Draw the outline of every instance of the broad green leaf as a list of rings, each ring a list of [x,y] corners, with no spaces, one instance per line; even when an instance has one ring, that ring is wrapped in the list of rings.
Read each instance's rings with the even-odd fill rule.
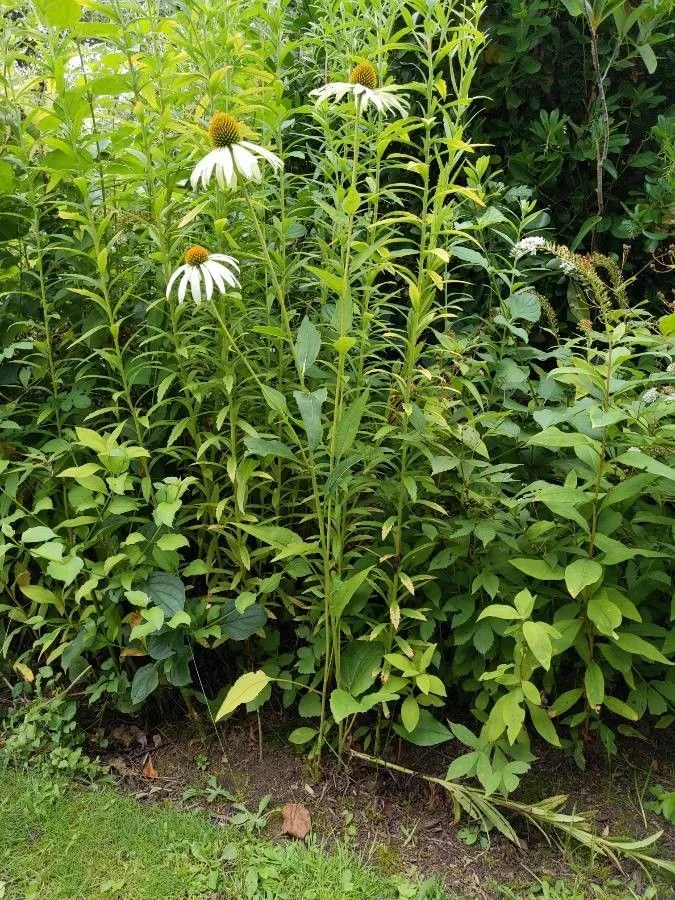
[[[323,404],[327,398],[327,388],[321,388],[311,393],[305,393],[298,391],[292,392],[301,415],[307,438],[308,446],[310,450],[316,449],[321,442],[323,429],[321,417]]]
[[[558,696],[549,708],[548,713],[551,718],[562,715],[574,706],[583,695],[583,690],[580,688],[576,688],[563,693]]]
[[[547,670],[550,668],[552,653],[552,647],[549,632],[546,626],[540,622],[527,621],[523,625],[523,634],[530,650],[540,664]]]
[[[144,584],[139,585],[138,590],[142,591],[149,597],[150,602],[162,609],[166,617],[171,617],[185,608],[185,588],[180,578],[163,571],[153,571]]]
[[[288,738],[291,744],[300,745],[310,742],[318,733],[318,730],[305,726],[304,727],[300,727],[291,732]]]
[[[596,592],[587,605],[587,613],[588,617],[594,624],[599,633],[610,636],[615,636],[615,630],[620,626],[622,619],[621,609],[608,599],[607,593],[603,590]]]
[[[185,536],[177,534],[166,534],[159,538],[157,544],[160,549],[164,551],[174,551],[186,546],[189,546],[189,541]]]
[[[336,723],[343,721],[347,717],[364,711],[360,702],[344,690],[338,689],[331,692],[329,701],[332,714]]]
[[[598,446],[595,441],[583,434],[576,432],[564,432],[555,426],[551,426],[528,439],[527,443],[530,445],[552,448],[564,448],[585,446],[592,447]]]
[[[275,439],[266,439],[250,436],[243,439],[247,450],[247,454],[264,457],[269,456],[294,460],[295,456],[294,452],[284,443]]]
[[[334,617],[336,621],[340,619],[346,607],[355,593],[365,582],[373,567],[372,566],[357,573],[344,582],[338,582],[332,587],[330,599],[330,604]]]
[[[411,696],[406,697],[401,706],[401,719],[407,732],[413,732],[419,723],[420,715],[420,708],[418,702]]]
[[[39,604],[51,604],[60,605],[60,601],[54,592],[40,585],[37,584],[33,585],[20,585],[20,590],[28,599]]]
[[[474,751],[455,758],[451,763],[446,774],[446,779],[451,781],[460,779],[470,774],[474,771],[479,755],[477,752]]]
[[[584,679],[585,692],[589,703],[593,708],[599,707],[602,703],[604,698],[605,688],[604,676],[600,667],[595,661],[591,661],[586,668]]]
[[[477,622],[489,617],[509,620],[522,618],[514,607],[503,604],[492,604],[482,610],[478,617]]]
[[[568,565],[565,570],[565,582],[568,590],[572,597],[576,598],[583,589],[588,586],[594,584],[600,580],[603,574],[602,566],[594,560],[585,558],[576,560]]]
[[[216,621],[220,625],[223,636],[238,641],[246,640],[267,623],[267,614],[264,608],[257,602],[250,604],[241,612],[236,608],[236,599],[230,598],[220,606],[220,615]]]
[[[37,543],[50,540],[52,538],[56,538],[57,536],[53,530],[46,526],[35,526],[25,530],[21,536],[21,541],[24,543]]]
[[[608,695],[604,695],[604,705],[612,712],[631,721],[638,721],[640,717],[638,713],[634,709],[624,702]]]
[[[397,734],[409,742],[417,746],[434,746],[451,740],[453,736],[450,730],[442,723],[435,719],[429,711],[425,709],[420,709],[419,714],[419,721],[416,728],[412,732],[408,732],[405,727],[396,723],[393,727]]]
[[[84,566],[84,561],[80,556],[73,555],[63,559],[57,560],[50,562],[47,568],[48,575],[58,581],[63,582],[66,587],[71,584],[82,570]]]
[[[296,354],[300,368],[303,374],[312,366],[318,356],[321,346],[321,336],[318,330],[306,315],[298,330],[295,347]]]
[[[552,566],[543,559],[536,559],[517,558],[509,560],[510,564],[525,574],[535,579],[549,581],[564,579],[565,575],[564,570],[558,566]]]
[[[540,736],[550,744],[556,747],[560,748],[561,744],[554,725],[546,711],[542,708],[526,700],[526,704],[534,727]]]
[[[341,679],[342,687],[353,696],[357,697],[364,693],[375,681],[381,669],[384,647],[379,641],[371,641],[358,640],[349,643],[343,651],[341,658]]]
[[[154,665],[150,663],[138,669],[135,674],[132,682],[131,691],[131,701],[134,705],[142,702],[157,688],[159,681],[158,673]]]
[[[477,737],[464,725],[457,723],[451,723],[450,727],[453,733],[458,740],[465,745],[473,749],[477,749],[479,742]]]
[[[509,309],[512,320],[524,320],[533,323],[539,321],[541,314],[541,304],[537,294],[527,290],[522,290],[511,295],[507,300],[507,304]]]
[[[231,713],[241,705],[253,701],[272,680],[266,673],[261,670],[247,673],[239,677],[229,690],[215,717],[216,721]]]
[[[473,249],[463,244],[453,244],[448,248],[452,255],[461,260],[489,271],[490,267],[488,260],[484,255]]]
[[[61,29],[68,29],[72,28],[79,22],[82,10],[82,6],[75,0],[35,0],[35,4],[38,16],[44,25],[51,26]]]
[[[614,640],[619,648],[631,654],[640,656],[650,661],[669,666],[675,664],[670,661],[656,648],[651,644],[639,636],[629,632],[624,632],[619,634]]]

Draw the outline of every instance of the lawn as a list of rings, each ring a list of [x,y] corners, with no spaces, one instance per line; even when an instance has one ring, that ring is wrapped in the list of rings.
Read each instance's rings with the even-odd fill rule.
[[[5,773],[0,778],[0,896],[3,900],[123,898],[127,900],[156,900],[160,898],[208,897],[292,900],[331,900],[341,898],[443,900],[446,896],[434,881],[416,887],[406,879],[377,873],[340,845],[329,854],[322,851],[320,844],[310,839],[307,845],[296,841],[271,844],[234,827],[218,827],[204,814],[180,810],[172,804],[144,805],[108,786],[95,790],[60,786],[39,777]]]

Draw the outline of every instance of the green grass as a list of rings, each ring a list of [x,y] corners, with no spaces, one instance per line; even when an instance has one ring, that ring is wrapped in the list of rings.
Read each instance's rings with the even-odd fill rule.
[[[57,786],[43,779],[6,772],[0,775],[0,896],[5,900],[123,898],[129,900],[217,896],[239,900],[329,900],[340,898],[442,900],[445,896],[434,882],[415,886],[405,879],[377,874],[340,844],[328,854],[315,843],[286,842],[274,844],[252,837],[239,830],[215,826],[205,815],[181,810],[170,804],[145,806],[109,787],[91,790]]]

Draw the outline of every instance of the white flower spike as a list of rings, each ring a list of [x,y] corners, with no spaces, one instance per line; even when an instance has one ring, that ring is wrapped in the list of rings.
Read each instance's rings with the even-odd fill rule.
[[[185,298],[186,292],[189,286],[194,303],[199,304],[202,299],[202,280],[204,284],[206,299],[211,300],[215,287],[222,295],[230,288],[238,289],[240,285],[237,276],[239,269],[238,263],[233,257],[218,253],[212,255],[204,248],[198,245],[189,248],[184,255],[185,263],[174,271],[169,280],[165,295],[169,296],[176,280],[182,275],[178,290],[178,301],[182,304]]]
[[[345,95],[350,94],[365,112],[370,103],[381,113],[386,114],[393,112],[405,117],[408,112],[408,105],[405,98],[396,96],[396,92],[401,88],[396,85],[389,85],[385,87],[377,87],[377,75],[373,67],[369,63],[365,62],[356,66],[351,72],[349,82],[332,82],[310,92],[310,96],[315,97],[317,104],[332,98],[336,103],[342,100]]]
[[[199,161],[192,172],[191,179],[192,188],[196,190],[201,179],[202,187],[206,188],[214,172],[218,185],[222,188],[236,189],[238,177],[256,182],[260,182],[262,176],[257,159],[263,159],[272,165],[275,172],[283,167],[282,160],[269,150],[251,142],[242,140],[242,128],[237,119],[227,113],[217,112],[212,118],[208,129],[209,137],[214,149]]]

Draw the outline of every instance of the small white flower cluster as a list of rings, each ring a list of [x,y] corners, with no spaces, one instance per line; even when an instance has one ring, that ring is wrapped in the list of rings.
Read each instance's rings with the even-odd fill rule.
[[[531,236],[520,239],[513,247],[512,250],[513,255],[518,259],[524,255],[531,254],[535,254],[546,245],[546,239],[541,236]]]
[[[659,397],[659,391],[654,387],[649,389],[643,394],[642,399],[642,403],[645,405],[650,405],[654,403]]]
[[[562,259],[560,262],[560,266],[562,270],[565,274],[570,276],[575,274],[577,270],[575,265],[571,261]]]

